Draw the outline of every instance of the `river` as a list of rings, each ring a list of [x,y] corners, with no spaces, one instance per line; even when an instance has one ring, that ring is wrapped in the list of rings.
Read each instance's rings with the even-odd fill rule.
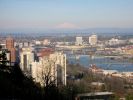
[[[70,64],[75,64],[79,63],[81,65],[85,67],[86,67],[90,68],[88,67],[92,64],[94,64],[99,67],[103,69],[110,70],[116,70],[120,72],[133,72],[133,63],[130,62],[126,59],[121,59],[123,60],[119,59],[112,59],[109,57],[99,56],[101,57],[97,56],[91,57],[88,55],[78,55],[77,57],[74,55],[68,56],[67,54],[67,59]]]

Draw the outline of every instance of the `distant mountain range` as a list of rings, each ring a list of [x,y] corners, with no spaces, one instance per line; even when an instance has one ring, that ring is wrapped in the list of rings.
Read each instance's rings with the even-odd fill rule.
[[[78,28],[80,29],[45,29],[39,32],[43,33],[41,32],[52,33],[94,33],[92,32],[97,33],[133,33],[133,28],[80,28],[82,29]]]

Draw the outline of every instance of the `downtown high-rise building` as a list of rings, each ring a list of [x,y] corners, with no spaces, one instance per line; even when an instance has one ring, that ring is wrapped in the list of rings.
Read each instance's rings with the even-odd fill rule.
[[[76,37],[76,45],[82,45],[83,44],[83,40],[82,37]]]
[[[14,46],[14,39],[11,37],[7,37],[6,40],[6,48],[10,53],[10,59],[11,63],[15,63],[16,61],[16,50]]]

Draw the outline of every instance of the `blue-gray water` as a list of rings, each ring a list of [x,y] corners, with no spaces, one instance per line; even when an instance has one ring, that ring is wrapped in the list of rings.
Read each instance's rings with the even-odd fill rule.
[[[116,60],[113,59],[113,60],[109,58],[102,57],[98,57],[90,58],[90,56],[86,55],[80,55],[78,60],[77,58],[76,60],[75,56],[70,56],[72,57],[68,56],[67,57],[67,58],[70,64],[75,64],[79,63],[81,65],[85,67],[88,67],[89,69],[90,64],[96,64],[96,66],[97,66],[104,69],[113,70],[117,70],[121,72],[126,71],[133,71],[133,63],[132,63],[125,59],[121,60],[118,59]]]

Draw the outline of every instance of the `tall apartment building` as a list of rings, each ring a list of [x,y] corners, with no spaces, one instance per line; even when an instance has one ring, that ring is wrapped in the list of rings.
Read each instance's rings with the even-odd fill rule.
[[[92,46],[97,44],[97,35],[91,35],[89,38],[89,44],[92,45]]]
[[[22,70],[23,71],[29,73],[31,73],[31,68],[32,70],[31,66],[33,61],[34,63],[34,53],[32,49],[33,48],[27,48],[29,47],[25,48],[21,48],[23,49],[20,51],[20,66]]]
[[[41,57],[39,60],[39,62],[33,62],[32,65],[32,77],[36,80],[34,81],[39,82],[43,85],[44,83],[43,84],[43,79],[44,75],[45,75],[50,72],[51,79],[52,80],[50,81],[55,80],[55,84],[60,85],[58,84],[66,85],[66,55],[60,52],[56,52],[54,53],[53,53],[48,56]]]
[[[66,85],[66,55],[60,52],[55,52],[55,53],[50,55],[50,59],[55,63],[56,70],[57,84],[62,84]]]

